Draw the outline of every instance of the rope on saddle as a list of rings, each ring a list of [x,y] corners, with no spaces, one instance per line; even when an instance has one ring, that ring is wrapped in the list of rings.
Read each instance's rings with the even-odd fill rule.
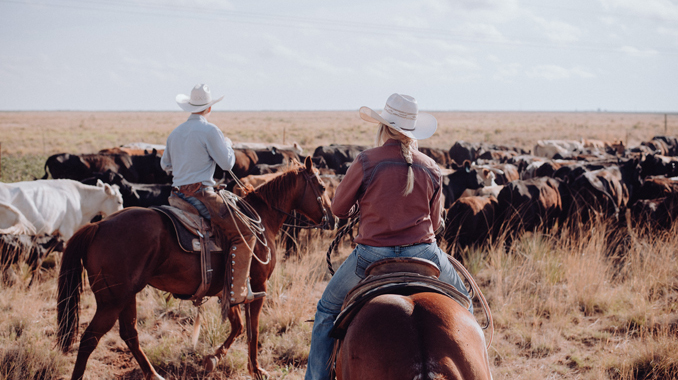
[[[266,228],[262,225],[262,220],[254,208],[250,205],[242,198],[231,192],[227,191],[218,191],[218,193],[226,205],[236,228],[243,239],[243,241],[256,260],[263,265],[267,265],[271,257],[271,251],[264,233]],[[236,218],[250,230],[257,241],[267,248],[267,259],[261,260],[254,251],[254,246],[250,247],[243,235],[237,222]],[[243,186],[241,181],[236,177],[232,171],[228,171],[240,186]]]
[[[353,229],[355,225],[359,220],[359,216],[350,220],[350,222],[339,230],[337,234],[332,242],[329,247],[326,256],[326,260],[330,274],[334,276],[335,272],[332,267],[331,256],[332,252],[336,250],[339,242],[349,231]]]
[[[487,348],[489,348],[493,340],[494,329],[493,322],[492,314],[489,305],[486,300],[482,292],[472,276],[463,265],[463,264],[450,255],[447,255],[448,259],[455,269],[463,275],[469,283],[471,287],[473,296],[476,296],[481,304],[484,312],[486,316],[486,325],[481,328],[484,329],[490,328],[490,336],[489,341],[487,344]]]

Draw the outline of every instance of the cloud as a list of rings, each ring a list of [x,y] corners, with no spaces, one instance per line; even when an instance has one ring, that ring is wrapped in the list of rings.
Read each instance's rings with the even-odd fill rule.
[[[674,28],[660,27],[656,30],[659,34],[675,38],[675,41],[678,41],[678,29]]]
[[[526,76],[534,78],[543,78],[551,81],[576,78],[591,78],[596,76],[585,68],[578,66],[569,69],[555,65],[540,65],[534,67],[526,72]]]
[[[659,53],[656,50],[652,49],[640,49],[633,46],[627,46],[620,47],[620,51],[629,55],[638,57],[642,57],[653,56]]]
[[[655,17],[659,19],[678,21],[678,3],[670,0],[644,0],[640,1],[636,0],[600,0],[603,7],[607,9],[628,11],[636,15]]]
[[[544,32],[549,39],[555,42],[564,43],[575,42],[579,40],[583,32],[579,28],[564,22],[556,20],[547,20],[541,17],[533,16],[533,19]]]
[[[281,45],[277,45],[272,48],[272,53],[279,57],[287,60],[300,66],[308,68],[328,74],[333,75],[341,75],[339,74],[350,72],[350,70],[331,64],[324,59],[316,56],[310,56],[305,52],[297,51]]]
[[[493,76],[493,79],[503,81],[508,81],[519,76],[521,72],[522,65],[518,63],[510,63],[508,64],[499,65],[496,70]]]

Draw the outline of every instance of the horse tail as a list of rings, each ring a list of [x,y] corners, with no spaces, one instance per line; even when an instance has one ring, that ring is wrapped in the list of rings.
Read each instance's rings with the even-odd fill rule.
[[[95,223],[86,225],[76,232],[68,241],[62,257],[62,263],[58,279],[58,295],[57,312],[58,326],[57,333],[58,345],[63,352],[67,352],[78,333],[80,292],[82,292],[83,284],[82,276],[83,270],[83,262],[88,249],[98,230],[98,224]]]

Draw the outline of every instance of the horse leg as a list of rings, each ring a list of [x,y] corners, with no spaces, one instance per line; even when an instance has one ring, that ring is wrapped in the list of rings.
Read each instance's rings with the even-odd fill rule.
[[[134,299],[121,311],[119,318],[119,330],[120,336],[127,345],[141,368],[146,380],[165,380],[160,376],[159,376],[140,347],[138,336],[138,332],[136,328],[137,320],[137,316],[136,299]]]
[[[216,367],[220,359],[224,357],[237,336],[243,332],[243,325],[239,305],[230,307],[228,314],[228,318],[231,325],[231,331],[225,342],[217,349],[213,355],[206,356],[203,361],[203,365],[208,373],[209,372],[213,371]]]
[[[103,307],[97,306],[97,310],[93,318],[84,333],[81,339],[77,357],[71,379],[76,380],[82,379],[85,371],[88,358],[97,346],[102,336],[110,330],[114,325],[123,307],[117,305],[114,307]]]
[[[250,373],[254,379],[268,379],[270,374],[258,365],[258,348],[259,326],[259,319],[263,304],[263,299],[259,299],[249,304],[250,308],[250,318],[248,322],[250,326],[252,334],[251,340],[248,343],[249,355],[248,368]]]

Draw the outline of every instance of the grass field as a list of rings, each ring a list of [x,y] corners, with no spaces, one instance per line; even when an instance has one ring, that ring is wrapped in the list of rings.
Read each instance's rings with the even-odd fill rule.
[[[463,261],[478,281],[491,306],[495,323],[495,337],[489,351],[494,379],[678,379],[678,235],[675,230],[663,233],[631,230],[623,239],[614,238],[606,221],[579,228],[576,235],[565,229],[524,235],[507,250],[500,244],[482,251],[467,251]],[[88,153],[130,142],[163,143],[171,130],[187,117],[181,113],[0,112],[3,182],[30,180],[43,175],[44,160],[54,152]],[[678,117],[669,115],[665,128],[663,114],[483,112],[434,113],[439,121],[439,132],[421,145],[448,148],[457,140],[512,144],[530,149],[538,139],[548,138],[624,140],[630,146],[660,134],[678,135]],[[316,231],[299,256],[280,261],[272,277],[260,327],[260,361],[275,379],[303,379],[315,305],[329,279],[324,256],[333,235]],[[217,300],[207,302],[198,347],[191,347],[190,337],[196,310],[189,302],[174,300],[161,292],[148,287],[138,295],[139,329],[142,347],[161,374],[169,379],[247,379],[246,337],[241,336],[213,374],[202,373],[201,359],[224,341],[230,327],[220,322]],[[26,266],[17,266],[19,280],[15,285],[0,284],[0,379],[69,379],[77,351],[64,355],[56,349],[56,268],[45,269],[40,283],[26,290],[29,276]],[[310,153],[317,145],[333,143],[372,144],[374,127],[358,119],[357,112],[215,112],[211,118],[233,141],[299,143]],[[142,379],[140,369],[118,335],[116,327],[104,337],[88,362],[87,379]],[[88,288],[81,303],[81,332],[97,307]],[[352,248],[345,244],[334,259],[335,269]]]

